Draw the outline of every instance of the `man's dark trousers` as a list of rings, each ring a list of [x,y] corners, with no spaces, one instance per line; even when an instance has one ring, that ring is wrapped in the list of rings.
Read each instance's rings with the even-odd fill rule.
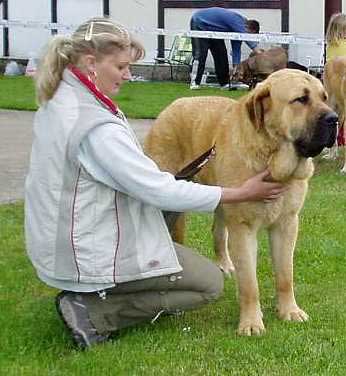
[[[221,39],[194,38],[193,38],[192,37],[193,47],[193,55],[194,59],[198,60],[198,67],[195,82],[198,86],[200,84],[205,68],[206,61],[209,49],[213,57],[215,67],[215,71],[217,79],[220,85],[223,86],[229,83],[229,67],[227,51],[225,41]]]

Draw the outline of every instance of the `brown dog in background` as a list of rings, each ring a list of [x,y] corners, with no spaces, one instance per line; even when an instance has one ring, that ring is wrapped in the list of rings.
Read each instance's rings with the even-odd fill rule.
[[[287,52],[284,48],[280,47],[274,47],[267,50],[258,50],[251,52],[249,58],[243,61],[236,67],[234,72],[232,72],[232,80],[237,81],[243,82],[247,84],[252,88],[259,82],[265,79],[272,73],[278,70],[286,68],[288,63],[288,57]]]
[[[190,162],[215,145],[216,155],[196,176],[196,181],[206,184],[232,187],[240,185],[255,174],[268,168],[274,180],[287,183],[287,191],[275,202],[249,202],[219,205],[215,211],[213,229],[214,245],[218,264],[225,273],[235,272],[238,284],[240,307],[240,321],[237,333],[244,335],[261,334],[264,330],[256,273],[257,255],[257,233],[262,227],[268,230],[276,282],[278,316],[283,320],[304,321],[309,317],[296,303],[293,285],[293,256],[298,230],[298,215],[303,205],[308,186],[308,181],[314,171],[311,157],[318,155],[324,147],[331,147],[335,142],[337,116],[326,103],[327,95],[320,81],[314,77],[297,70],[284,69],[274,73],[238,101],[220,97],[199,97],[178,99],[165,109],[156,120],[145,141],[145,152],[156,161],[161,169],[175,174]],[[174,241],[182,242],[184,237],[182,223],[178,221],[174,234]]]
[[[329,102],[331,106],[337,113],[339,117],[339,132],[343,132],[341,139],[346,140],[345,115],[346,117],[346,57],[337,57],[327,62],[324,68],[323,80],[325,88],[328,93],[329,97]],[[343,156],[343,166],[340,173],[346,174],[346,145],[343,146],[344,151]],[[336,157],[338,145],[335,145],[333,153]]]

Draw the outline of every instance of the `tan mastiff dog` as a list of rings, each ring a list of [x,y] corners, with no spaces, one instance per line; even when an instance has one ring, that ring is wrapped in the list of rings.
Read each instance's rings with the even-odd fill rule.
[[[340,125],[339,130],[340,132],[344,132],[344,138],[346,138],[346,126],[345,122],[346,110],[346,57],[338,57],[333,59],[326,63],[324,70],[324,74],[323,78],[324,84],[329,96],[329,102],[331,106],[338,114],[340,121],[339,120]],[[340,173],[346,174],[346,146],[344,146],[344,156],[343,166]],[[337,148],[336,144],[334,154],[336,154]]]
[[[309,317],[296,303],[293,286],[293,255],[298,229],[298,214],[303,205],[308,186],[308,181],[313,173],[312,157],[320,153],[324,147],[332,146],[336,138],[337,116],[326,103],[327,95],[319,80],[301,71],[285,69],[274,73],[246,96],[237,101],[219,97],[199,97],[178,99],[164,110],[158,117],[146,139],[145,150],[158,164],[161,169],[175,173],[215,144],[216,155],[199,173],[196,180],[206,184],[235,187],[242,184],[245,180],[268,167],[274,180],[286,182],[287,189],[281,198],[273,202],[254,202],[219,205],[215,213],[213,231],[215,249],[219,265],[226,274],[233,271],[232,259],[238,284],[240,305],[240,320],[238,333],[245,335],[259,334],[264,331],[256,272],[257,248],[257,232],[263,227],[268,230],[275,274],[279,318],[284,320],[305,321]],[[178,232],[175,240],[182,241],[182,234]]]

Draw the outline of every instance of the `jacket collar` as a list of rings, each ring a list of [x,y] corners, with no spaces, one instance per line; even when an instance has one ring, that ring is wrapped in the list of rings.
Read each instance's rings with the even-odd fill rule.
[[[67,68],[64,73],[64,78],[66,81],[70,81],[68,76],[72,75],[74,79],[76,79],[83,87],[87,88],[90,93],[105,107],[111,112],[115,115],[118,115],[119,113],[117,105],[107,96],[100,91],[97,87],[90,79],[90,78],[80,71],[75,65],[69,64]]]

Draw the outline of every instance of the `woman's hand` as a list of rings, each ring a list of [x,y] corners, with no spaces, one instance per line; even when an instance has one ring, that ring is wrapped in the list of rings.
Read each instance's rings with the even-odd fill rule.
[[[271,201],[279,198],[286,189],[284,185],[280,183],[274,182],[265,181],[266,178],[270,178],[270,173],[267,169],[244,182],[240,187],[234,188],[222,188],[222,193],[220,202],[223,203],[244,202],[247,201]]]

